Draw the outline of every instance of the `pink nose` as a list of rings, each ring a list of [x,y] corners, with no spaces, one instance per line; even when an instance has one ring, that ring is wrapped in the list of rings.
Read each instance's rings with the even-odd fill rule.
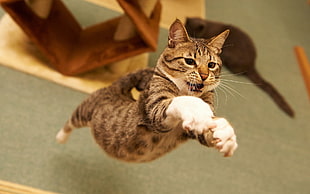
[[[201,78],[204,82],[208,77],[208,74],[202,73],[200,73]]]

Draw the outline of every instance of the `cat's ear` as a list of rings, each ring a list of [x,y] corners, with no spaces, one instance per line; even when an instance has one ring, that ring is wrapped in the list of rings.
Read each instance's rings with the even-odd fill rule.
[[[186,42],[190,40],[190,39],[184,26],[180,20],[178,19],[177,18],[171,26],[170,25],[168,40],[168,47],[173,48],[174,48],[176,44],[183,42]]]
[[[214,48],[214,52],[217,54],[219,54],[223,51],[222,50],[223,45],[229,34],[230,30],[225,30],[225,31],[218,35],[212,38],[210,42],[209,41],[208,45]]]

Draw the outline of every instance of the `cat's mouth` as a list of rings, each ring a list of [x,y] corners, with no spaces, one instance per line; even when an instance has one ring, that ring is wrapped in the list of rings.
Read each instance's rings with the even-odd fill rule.
[[[203,87],[204,89],[204,84],[203,83],[199,83],[201,84],[187,82],[188,87],[189,91],[194,92],[202,92]]]
[[[202,83],[194,83],[186,82],[186,83],[188,86],[188,91],[193,92],[197,92],[210,91],[216,88],[218,84],[218,82],[208,85],[206,85]]]

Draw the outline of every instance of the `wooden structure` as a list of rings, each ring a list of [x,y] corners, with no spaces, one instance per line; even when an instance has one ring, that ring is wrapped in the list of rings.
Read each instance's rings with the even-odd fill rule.
[[[113,37],[121,17],[115,18],[93,26],[88,27],[84,29],[78,23],[70,12],[60,0],[53,0],[48,17],[44,18],[37,16],[24,0],[0,0],[0,3],[3,8],[24,31],[37,46],[49,61],[54,68],[61,73],[67,75],[74,75],[82,73],[104,65],[146,52],[153,51],[157,49],[157,42],[161,9],[161,5],[158,0],[150,17],[146,16],[136,0],[117,0],[119,4],[127,15],[131,20],[136,28],[137,35],[129,39],[120,41],[116,41]]]

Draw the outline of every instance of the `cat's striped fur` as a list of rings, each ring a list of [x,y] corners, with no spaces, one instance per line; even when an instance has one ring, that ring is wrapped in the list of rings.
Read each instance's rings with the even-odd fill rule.
[[[179,144],[189,139],[196,139],[204,145],[212,145],[228,156],[232,155],[237,146],[234,131],[225,119],[215,119],[213,113],[214,88],[218,85],[221,66],[219,55],[223,44],[228,34],[228,30],[210,40],[194,40],[189,38],[181,21],[177,20],[170,26],[168,46],[163,52],[154,69],[146,69],[131,73],[115,82],[109,87],[101,89],[90,95],[75,111],[72,116],[57,136],[58,142],[65,142],[73,128],[90,127],[97,143],[111,156],[125,161],[136,162],[144,162],[153,160],[172,150]],[[134,87],[141,91],[139,99],[135,101],[130,92]]]

